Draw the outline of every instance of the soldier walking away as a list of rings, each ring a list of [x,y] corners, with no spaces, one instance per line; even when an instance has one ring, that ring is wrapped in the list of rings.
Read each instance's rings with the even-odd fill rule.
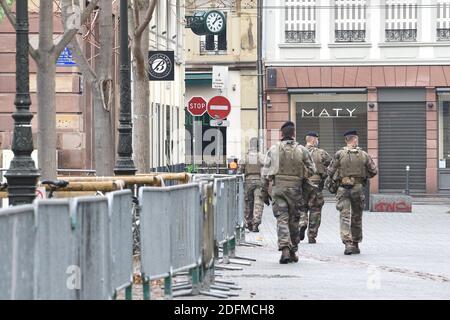
[[[301,208],[304,207],[302,192],[303,185],[306,179],[315,174],[315,167],[310,155],[306,148],[299,144],[294,140],[295,132],[295,126],[293,122],[288,121],[281,126],[282,140],[270,148],[265,157],[262,175],[262,197],[265,204],[269,205],[269,195],[268,190],[270,181],[272,181],[272,186],[273,212],[277,222],[278,248],[282,251],[279,263],[284,264],[291,262],[298,262],[297,250],[300,239],[299,234],[299,222],[301,214]]]
[[[245,203],[244,216],[246,228],[251,231],[255,232],[259,232],[259,226],[261,223],[264,204],[262,200],[261,193],[262,184],[261,179],[261,171],[263,163],[263,155],[258,152],[258,138],[251,138],[249,145],[249,149],[245,156],[240,162],[238,173],[245,175],[245,185],[244,189],[245,195]]]
[[[318,148],[319,142],[319,136],[317,132],[311,131],[306,133],[306,144],[305,146],[309,152],[316,168],[316,174],[310,177],[308,183],[304,184],[303,192],[305,207],[302,211],[302,216],[300,219],[300,240],[304,240],[306,228],[308,228],[308,243],[316,243],[316,239],[321,221],[321,213],[324,203],[324,199],[322,191],[327,174],[326,169],[331,162],[332,158],[325,150]]]
[[[338,185],[336,196],[337,202],[336,207],[340,214],[340,232],[341,238],[345,246],[344,255],[359,254],[360,250],[358,245],[362,240],[362,214],[365,200],[364,189],[368,179],[374,177],[377,173],[377,168],[373,160],[370,155],[358,147],[358,136],[356,130],[351,130],[344,133],[346,145],[335,154],[331,164],[327,169],[329,177],[333,177],[334,183]]]

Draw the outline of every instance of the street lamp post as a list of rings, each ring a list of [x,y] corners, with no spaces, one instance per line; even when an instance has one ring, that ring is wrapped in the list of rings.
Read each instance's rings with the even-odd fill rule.
[[[30,110],[31,101],[29,91],[29,33],[28,10],[28,1],[16,1],[16,94],[14,103],[17,109],[12,116],[14,120],[14,127],[12,145],[12,150],[14,155],[9,168],[5,175],[8,183],[9,204],[13,205],[26,204],[34,201],[37,181],[40,175],[31,156],[33,149],[33,145],[31,121],[33,116]]]
[[[116,175],[134,175],[136,170],[132,156],[132,133],[131,110],[131,91],[130,62],[130,56],[128,46],[128,0],[120,0],[120,111],[118,133],[119,131],[117,152],[118,154],[114,170]]]

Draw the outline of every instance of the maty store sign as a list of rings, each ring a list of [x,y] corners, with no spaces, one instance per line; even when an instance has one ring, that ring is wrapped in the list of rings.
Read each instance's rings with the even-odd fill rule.
[[[301,110],[301,117],[304,118],[356,118],[356,114],[357,108],[353,107],[349,108],[314,108],[302,107]]]

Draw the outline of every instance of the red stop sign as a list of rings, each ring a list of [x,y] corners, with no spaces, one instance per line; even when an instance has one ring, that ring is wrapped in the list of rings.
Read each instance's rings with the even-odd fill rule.
[[[229,115],[231,110],[231,106],[230,102],[226,97],[220,96],[215,96],[209,100],[207,107],[208,114],[213,118],[216,119],[224,119]]]
[[[207,104],[204,98],[199,96],[197,96],[191,98],[188,103],[187,109],[191,115],[196,116],[201,116],[206,112],[207,108]]]

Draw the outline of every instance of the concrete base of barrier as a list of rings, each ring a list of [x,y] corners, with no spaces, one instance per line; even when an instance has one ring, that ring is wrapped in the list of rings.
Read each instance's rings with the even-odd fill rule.
[[[412,197],[407,195],[397,194],[390,195],[384,194],[372,194],[370,201],[370,211],[375,212],[412,212]]]

